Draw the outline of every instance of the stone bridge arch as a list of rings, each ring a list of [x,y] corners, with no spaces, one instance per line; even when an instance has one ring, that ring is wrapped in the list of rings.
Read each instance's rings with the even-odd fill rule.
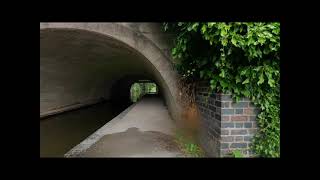
[[[119,80],[132,75],[133,79],[128,78],[132,81],[139,75],[145,76],[154,81],[158,84],[167,105],[172,118],[176,120],[180,117],[181,107],[178,100],[177,74],[172,65],[172,61],[166,50],[170,49],[169,45],[163,42],[164,35],[155,23],[40,23],[40,116],[51,113],[69,106],[86,103],[102,97],[107,99],[112,97],[111,89]]]

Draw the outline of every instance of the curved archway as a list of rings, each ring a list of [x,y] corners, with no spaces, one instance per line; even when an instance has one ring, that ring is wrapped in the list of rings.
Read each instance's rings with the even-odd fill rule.
[[[173,119],[178,119],[180,116],[180,107],[177,98],[178,93],[176,79],[177,75],[172,66],[171,62],[155,44],[143,35],[117,23],[40,23],[40,105],[40,112],[44,112],[48,111],[75,103],[88,101],[103,97],[110,100],[113,87],[125,78],[127,84],[132,82],[142,76],[149,78],[158,84]]]

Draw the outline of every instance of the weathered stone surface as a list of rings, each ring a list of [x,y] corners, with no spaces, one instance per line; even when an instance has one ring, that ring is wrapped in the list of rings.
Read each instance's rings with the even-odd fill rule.
[[[244,108],[248,107],[248,102],[239,102],[237,103],[232,103],[232,107],[237,108]]]
[[[239,129],[241,130],[231,130],[231,135],[246,135],[248,133],[247,130],[243,129]]]
[[[226,142],[233,142],[234,139],[233,138],[235,137],[231,136],[221,136],[221,141]]]
[[[222,121],[230,121],[230,116],[222,116]]]
[[[234,123],[236,128],[243,128],[244,127],[244,123]]]
[[[249,141],[250,142],[252,140],[253,136],[252,135],[250,136],[244,136],[244,141]]]
[[[247,143],[232,143],[230,146],[230,148],[247,148]]]
[[[221,149],[228,149],[229,147],[229,143],[221,143]]]
[[[242,116],[236,115],[238,116],[231,116],[231,121],[247,121],[248,117],[246,116]]]
[[[222,109],[221,112],[222,114],[227,115],[233,115],[234,113],[234,109]]]
[[[229,135],[230,133],[230,131],[226,129],[222,129],[221,131],[221,135]]]
[[[247,128],[252,128],[252,122],[246,122],[245,124],[244,122],[244,127]]]
[[[234,128],[234,123],[227,123],[223,122],[221,125],[221,128]]]
[[[243,114],[243,109],[235,109],[235,114]]]
[[[223,106],[221,107],[225,108],[229,108],[230,106],[230,102],[223,102]]]
[[[236,136],[234,137],[236,142],[243,141],[244,141],[244,137],[242,136]]]

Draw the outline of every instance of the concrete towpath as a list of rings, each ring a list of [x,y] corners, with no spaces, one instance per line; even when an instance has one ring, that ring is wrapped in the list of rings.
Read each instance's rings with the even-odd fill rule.
[[[187,157],[180,149],[175,141],[175,132],[176,128],[174,123],[170,116],[166,107],[160,98],[156,97],[143,97],[140,101],[132,105],[116,117],[94,133],[78,145],[65,154],[65,157]]]

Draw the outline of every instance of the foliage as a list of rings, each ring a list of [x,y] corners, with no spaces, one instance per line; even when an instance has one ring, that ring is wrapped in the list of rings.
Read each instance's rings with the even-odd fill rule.
[[[176,34],[175,45],[172,50],[172,54],[176,62],[175,66],[184,79],[188,79],[189,81],[206,80],[210,83],[210,87],[212,91],[225,93],[230,91],[233,95],[233,98],[237,101],[242,97],[247,97],[251,99],[257,107],[261,110],[258,116],[258,120],[259,130],[253,141],[253,150],[262,157],[280,157],[280,151],[280,67],[280,23],[276,22],[269,23],[237,22],[223,23],[225,22],[211,22],[207,23],[199,22],[181,22],[177,23],[164,23],[165,30]]]
[[[135,83],[131,86],[130,93],[131,97],[130,97],[132,102],[137,102],[143,95],[148,94],[153,94],[157,93],[157,85],[154,83]],[[142,87],[144,87],[144,91],[143,92]]]
[[[133,102],[137,102],[141,95],[141,88],[139,84],[140,83],[134,83],[131,87],[130,91],[131,95],[131,101]]]
[[[240,150],[236,150],[232,152],[232,156],[236,158],[243,158],[244,157]]]
[[[176,133],[176,141],[181,149],[188,155],[194,157],[204,157],[204,153],[202,149],[197,144],[193,138],[190,137],[192,136],[187,136],[186,134],[181,131],[182,132],[178,131]]]
[[[156,87],[157,89],[157,87],[155,83],[144,83],[145,89],[146,89],[146,93],[156,93],[157,91]]]

